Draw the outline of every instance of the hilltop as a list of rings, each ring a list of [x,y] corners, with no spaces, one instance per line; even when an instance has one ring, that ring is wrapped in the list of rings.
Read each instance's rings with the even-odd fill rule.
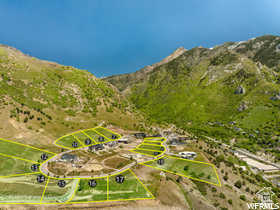
[[[175,57],[167,62],[156,66],[145,74],[139,74],[143,69],[137,72],[126,75],[130,82],[123,82],[124,75],[108,77],[104,79],[117,87],[139,109],[144,113],[148,119],[159,123],[164,122],[175,124],[183,128],[191,127],[198,132],[210,133],[218,136],[228,138],[232,137],[227,133],[233,133],[232,131],[225,133],[225,128],[215,128],[213,132],[203,125],[216,122],[220,123],[215,127],[220,127],[219,124],[224,124],[235,122],[242,128],[252,130],[261,130],[265,129],[276,130],[279,124],[280,115],[279,111],[280,103],[279,97],[280,89],[280,78],[279,74],[280,70],[280,37],[276,36],[266,35],[264,36],[237,43],[232,42],[228,42],[210,49],[201,47],[197,47],[187,51],[183,51],[179,56]],[[118,85],[121,82],[123,86]]]

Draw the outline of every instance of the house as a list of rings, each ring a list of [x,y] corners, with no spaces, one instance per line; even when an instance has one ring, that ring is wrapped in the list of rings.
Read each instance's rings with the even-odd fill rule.
[[[146,137],[146,134],[144,133],[135,133],[134,136],[135,137],[139,138],[144,137]]]
[[[111,148],[118,146],[118,141],[110,141],[112,142],[108,142],[103,145],[110,147]]]
[[[79,160],[77,159],[79,159],[77,155],[67,154],[63,154],[61,158],[60,157],[60,161],[67,162],[75,162]]]
[[[98,144],[90,146],[89,147],[89,151],[96,151],[103,150],[104,149],[104,145],[102,144]]]
[[[180,156],[185,159],[193,159],[198,156],[197,155],[195,152],[190,152],[186,151],[184,152],[179,152],[179,156]]]
[[[172,139],[171,141],[170,139],[170,145],[173,146],[180,146],[185,144],[187,143],[176,139]]]
[[[272,200],[272,196],[276,194],[271,190],[271,187],[264,187],[263,189],[256,193],[256,194],[258,197],[259,202],[262,203],[270,203],[274,202]]]
[[[158,133],[158,134],[153,135],[153,137],[162,137],[162,135]]]
[[[122,143],[126,144],[131,143],[131,140],[127,137],[123,137],[117,141],[120,143]]]

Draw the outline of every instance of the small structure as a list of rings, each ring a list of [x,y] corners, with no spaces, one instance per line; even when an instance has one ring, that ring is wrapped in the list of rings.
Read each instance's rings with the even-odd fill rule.
[[[96,151],[103,150],[104,149],[104,145],[102,144],[98,144],[90,146],[89,147],[89,151]]]
[[[112,142],[108,142],[103,145],[107,146],[111,148],[119,146],[118,145],[118,141],[110,141]]]
[[[120,143],[122,143],[126,144],[131,143],[131,140],[130,139],[126,137],[123,137],[117,141]]]
[[[135,133],[134,136],[135,137],[139,138],[144,137],[146,137],[146,134],[144,133]]]
[[[184,151],[186,152],[179,152],[179,154],[182,158],[187,159],[193,159],[198,156],[197,155],[195,152]]]
[[[79,159],[77,155],[67,154],[63,154],[60,160],[60,161],[65,162],[75,162],[79,160],[77,159]]]
[[[187,143],[182,141],[182,140],[173,139],[170,141],[170,145],[173,146],[179,146],[184,145]]]

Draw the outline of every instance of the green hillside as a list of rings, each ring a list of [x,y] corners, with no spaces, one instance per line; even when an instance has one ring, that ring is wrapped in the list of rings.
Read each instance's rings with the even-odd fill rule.
[[[228,129],[227,123],[237,121],[236,125],[245,129],[263,129],[278,130],[280,115],[279,111],[280,105],[280,101],[277,94],[280,92],[280,77],[277,70],[279,66],[280,51],[278,47],[280,43],[280,37],[270,36],[266,36],[239,43],[233,43],[229,42],[211,49],[204,48],[200,47],[191,49],[171,61],[156,68],[144,77],[136,79],[131,88],[132,92],[125,94],[135,106],[143,112],[149,120],[159,123],[164,122],[175,124],[183,128],[187,128],[213,135],[231,137],[234,129]],[[214,126],[207,125],[214,122]],[[260,48],[255,50],[256,46]]]
[[[97,78],[85,70],[80,70],[70,66],[64,66],[53,62],[43,61],[25,54],[11,47],[4,45],[0,45],[0,115],[1,121],[0,125],[1,137],[3,138],[26,141],[29,137],[34,140],[33,144],[37,143],[34,138],[40,134],[49,135],[46,140],[50,142],[70,132],[93,127],[103,123],[109,123],[118,125],[124,127],[130,128],[132,123],[137,123],[136,114],[133,107],[130,102],[120,95],[117,89],[110,84]],[[25,136],[19,136],[23,131]]]

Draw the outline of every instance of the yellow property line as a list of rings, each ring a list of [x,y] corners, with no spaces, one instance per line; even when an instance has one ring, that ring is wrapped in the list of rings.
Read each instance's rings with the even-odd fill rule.
[[[109,177],[107,177],[107,202],[109,199]]]
[[[136,149],[134,149],[132,150],[128,150],[134,153],[142,154],[148,156],[153,157],[157,157],[161,155],[162,154],[160,154],[156,156],[148,154],[135,151],[132,151]]]
[[[0,176],[0,178],[14,177],[18,176],[31,175],[40,173],[42,172],[36,172],[32,173],[28,173],[22,174],[17,174],[4,176]]]
[[[58,154],[52,152],[41,149],[26,145],[16,142],[15,142],[8,140],[0,138],[0,140],[6,141],[12,143],[20,145],[34,149],[42,151],[56,155]]]
[[[189,178],[200,181],[204,182],[218,186],[222,187],[221,186],[221,184],[218,176],[214,166],[213,164],[201,162],[197,161],[187,160],[181,158],[177,158],[169,156],[162,156],[164,157],[156,158],[156,159],[141,163],[139,163],[139,164],[149,167],[154,168],[158,170],[160,170],[171,173],[175,174]],[[167,170],[154,167],[155,166],[146,165],[147,163],[155,161],[159,159],[163,158],[165,157],[172,158],[182,160],[188,162],[188,161],[193,162],[204,164],[210,165],[213,166],[214,170],[216,174],[217,180],[218,178],[219,185],[214,183],[209,182],[199,179],[187,176],[188,175],[179,174],[172,171],[169,171]]]
[[[109,141],[112,141],[104,135],[100,133],[94,129],[92,129],[92,130],[105,138]],[[101,143],[102,143],[102,142],[101,141]],[[106,142],[105,141],[105,143],[106,143]]]
[[[40,205],[42,201],[46,190],[50,179],[50,178],[49,176],[45,187],[41,198],[40,201]]]
[[[129,169],[130,171],[134,176],[142,185],[149,193],[152,197],[152,198],[156,199],[155,198],[153,195],[146,187],[139,179],[132,171],[133,170]]]
[[[72,135],[83,147],[87,147],[73,134]]]
[[[69,134],[69,135],[64,136],[56,140],[55,140],[54,144],[60,147],[66,148],[67,149],[74,150],[79,149],[79,147],[77,148],[69,148],[69,147],[58,144],[57,141],[61,140],[61,139],[71,135],[73,134]]]
[[[82,132],[82,133],[92,140],[94,142],[97,144],[99,144],[94,140],[88,135],[83,131]],[[95,145],[95,144],[94,143],[94,145]]]
[[[13,158],[19,159],[25,161],[34,163],[39,164],[38,162],[33,161],[21,158],[9,155],[8,155],[1,153],[0,154],[1,155]]]
[[[104,127],[100,126],[99,127],[95,127],[94,129],[101,128],[115,134],[119,136],[121,136],[121,135],[110,130]]]
[[[71,201],[75,195],[79,184],[80,183],[80,179],[79,179],[74,192],[70,199],[65,203],[69,203],[69,201]]]

